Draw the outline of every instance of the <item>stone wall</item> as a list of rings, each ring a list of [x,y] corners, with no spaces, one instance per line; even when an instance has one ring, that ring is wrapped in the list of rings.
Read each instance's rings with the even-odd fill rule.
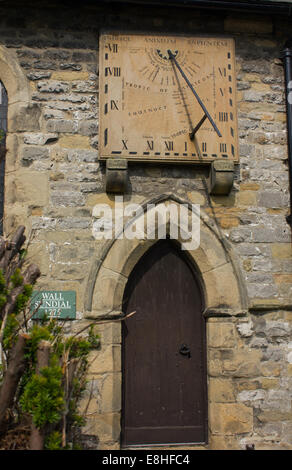
[[[292,428],[291,387],[292,342],[291,337],[292,260],[291,233],[285,218],[288,213],[289,199],[286,122],[283,65],[278,57],[292,27],[288,19],[181,9],[139,7],[86,5],[75,7],[46,6],[39,2],[36,10],[31,2],[7,6],[3,1],[0,8],[0,77],[8,92],[9,99],[5,199],[5,232],[9,232],[19,224],[25,224],[31,236],[30,255],[43,271],[37,288],[77,291],[77,321],[70,324],[72,330],[96,316],[94,308],[89,301],[89,285],[103,261],[104,243],[96,241],[92,235],[93,209],[98,202],[113,205],[114,198],[104,192],[105,169],[98,159],[98,34],[101,27],[223,35],[234,37],[236,42],[237,87],[240,163],[237,168],[234,188],[229,196],[210,196],[206,190],[207,169],[186,165],[150,165],[132,164],[129,169],[129,182],[125,202],[144,203],[163,194],[171,194],[186,202],[200,204],[203,212],[213,221],[222,240],[232,248],[240,274],[242,289],[247,292],[248,309],[239,315],[213,316],[206,320],[208,348],[209,442],[206,447],[212,449],[244,449],[247,444],[254,444],[257,449],[291,449]],[[84,429],[86,445],[92,448],[119,448],[121,397],[121,334],[119,321],[99,326],[102,337],[102,350],[93,352],[88,393],[84,400],[85,407],[90,396],[87,424]],[[123,290],[127,278],[108,270],[108,277],[95,288],[108,290],[113,299],[116,290]]]

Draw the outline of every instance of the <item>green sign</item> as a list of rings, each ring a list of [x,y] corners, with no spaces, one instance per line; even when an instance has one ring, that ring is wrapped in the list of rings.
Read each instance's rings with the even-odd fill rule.
[[[76,291],[35,291],[32,295],[30,310],[31,314],[33,314],[33,319],[40,319],[46,316],[60,319],[64,320],[65,319],[76,319]]]

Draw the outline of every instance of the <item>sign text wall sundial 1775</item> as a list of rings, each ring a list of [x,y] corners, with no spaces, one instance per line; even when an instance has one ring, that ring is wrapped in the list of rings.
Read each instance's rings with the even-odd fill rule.
[[[30,310],[33,315],[33,319],[38,319],[42,318],[46,315],[50,317],[61,319],[76,319],[76,291],[35,291],[32,295]]]

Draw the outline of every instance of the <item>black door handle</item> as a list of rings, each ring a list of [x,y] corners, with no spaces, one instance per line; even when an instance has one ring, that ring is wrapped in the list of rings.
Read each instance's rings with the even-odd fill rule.
[[[179,350],[179,353],[185,356],[191,357],[191,353],[190,349],[187,345],[183,344],[183,346],[182,344]]]

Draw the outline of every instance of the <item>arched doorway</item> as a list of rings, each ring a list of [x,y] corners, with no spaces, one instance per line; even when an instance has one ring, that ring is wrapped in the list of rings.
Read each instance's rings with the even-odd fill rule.
[[[88,419],[88,423],[92,422],[92,426],[100,426],[104,423],[112,422],[110,434],[102,428],[95,431],[101,446],[110,449],[120,448],[122,403],[122,370],[121,366],[122,352],[121,325],[125,322],[125,288],[134,271],[135,267],[154,246],[159,247],[157,239],[148,239],[145,234],[145,239],[130,239],[122,236],[105,242],[97,257],[93,259],[88,275],[84,300],[84,314],[88,320],[105,318],[114,319],[108,324],[104,337],[104,347],[100,348],[101,360],[97,362],[96,373],[101,376],[98,401],[94,418]],[[239,260],[232,246],[220,231],[212,218],[201,207],[200,214],[200,245],[197,249],[185,251],[178,249],[178,255],[186,264],[190,260],[189,268],[196,267],[192,283],[196,282],[198,272],[203,291],[204,311],[202,315],[205,320],[208,339],[216,337],[219,323],[225,319],[232,322],[237,316],[245,316],[248,311],[248,300],[245,283],[241,272]],[[208,444],[203,447],[212,446],[212,437],[218,433],[217,416],[222,414],[223,405],[212,400],[212,389],[208,388],[209,411],[208,422]],[[138,217],[146,217],[149,205],[167,204],[188,205],[190,215],[193,205],[175,195],[165,193],[143,203],[144,212]],[[211,372],[213,365],[213,349],[208,343],[207,348],[208,367]],[[104,361],[104,354],[110,354],[110,361]],[[175,282],[174,292],[179,291],[179,283]],[[182,245],[185,240],[179,236],[177,242]],[[182,291],[187,291],[185,286]],[[208,381],[213,379],[209,376]],[[126,448],[124,438],[123,443]]]
[[[129,313],[135,310],[136,314],[123,323],[123,349],[122,353],[123,373],[122,426],[122,445],[135,445],[195,443],[207,442],[207,402],[205,328],[205,323],[203,315],[204,303],[202,292],[195,271],[180,248],[169,240],[160,240],[145,253],[134,268],[128,279],[124,295],[124,312]]]

